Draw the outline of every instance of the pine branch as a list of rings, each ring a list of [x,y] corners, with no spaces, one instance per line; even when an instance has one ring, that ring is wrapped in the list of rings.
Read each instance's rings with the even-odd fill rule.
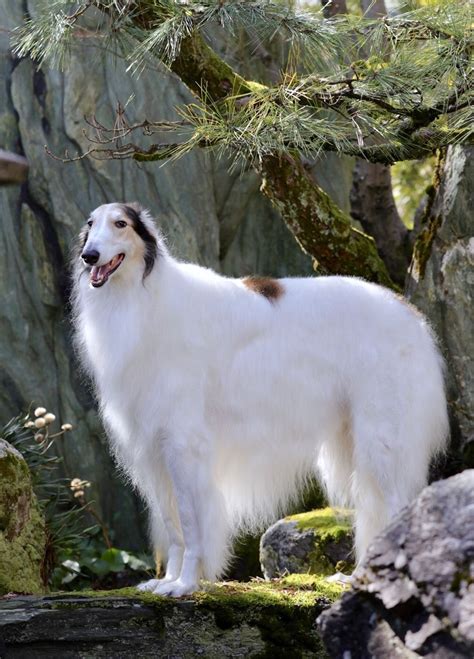
[[[91,155],[153,160],[182,154],[199,145],[247,158],[265,177],[264,191],[276,206],[304,249],[329,270],[357,274],[389,284],[390,280],[370,238],[351,228],[350,222],[308,177],[296,152],[313,157],[327,149],[388,163],[413,157],[449,143],[472,140],[474,128],[472,109],[472,41],[469,14],[460,2],[384,20],[373,21],[350,17],[321,21],[318,16],[295,12],[270,2],[189,0],[185,3],[168,0],[94,0],[90,3],[108,16],[108,34],[121,34],[135,42],[136,48],[128,55],[131,69],[140,70],[150,56],[165,61],[198,98],[199,103],[181,110],[183,122],[194,130],[188,138],[172,145],[159,142],[146,148],[117,140],[110,147],[98,137],[98,145],[88,150]],[[239,25],[250,29],[263,38],[282,33],[301,50],[300,65],[311,64],[311,75],[299,80],[294,74],[273,89],[244,79],[217,55],[200,34],[213,21],[231,31]],[[50,54],[44,41],[51,24],[63,26],[57,44],[66,50],[74,30],[64,28],[73,19],[52,20],[51,11],[41,30],[35,31],[36,45],[26,30],[17,40],[18,48],[44,59]],[[289,178],[300,195],[289,194],[291,203],[284,198]],[[359,60],[362,49],[371,55],[364,61]]]
[[[226,152],[233,151],[236,158],[260,158],[269,153],[280,155],[286,149],[299,148],[305,156],[315,157],[324,149],[386,163],[427,153],[450,142],[471,141],[474,116],[471,112],[473,96],[472,42],[467,9],[456,3],[375,21],[348,17],[322,22],[318,16],[292,12],[285,6],[236,0],[216,4],[213,0],[178,2],[171,0],[89,0],[72,14],[53,12],[45,22],[68,27],[59,32],[67,43],[72,25],[91,4],[110,15],[109,31],[115,35],[122,33],[141,43],[129,56],[131,67],[140,68],[146,56],[152,55],[169,62],[171,67],[207,106],[207,111],[200,117],[194,112],[186,118],[200,130],[188,144],[205,143]],[[332,60],[333,74],[325,77],[313,74],[300,80],[294,75],[272,89],[243,79],[222,60],[212,56],[210,48],[200,36],[200,30],[213,21],[232,29],[237,25],[250,26],[261,35],[283,31],[314,55],[314,48],[326,49]],[[34,46],[30,35],[17,36],[19,53],[28,48],[35,57],[44,58],[48,51],[47,36],[34,29]],[[359,55],[361,47],[376,54],[347,66],[350,54]],[[471,113],[444,125],[436,120],[464,109]],[[424,146],[416,131],[429,125],[430,141]],[[222,107],[213,108],[213,102],[225,100],[232,121],[227,121]],[[293,121],[300,108],[309,108],[312,112],[300,113],[299,121]],[[283,130],[278,137],[268,127],[273,120],[276,130]],[[70,4],[65,0],[56,0],[55,7]],[[209,120],[207,135],[204,117]],[[232,103],[243,112],[235,112]]]

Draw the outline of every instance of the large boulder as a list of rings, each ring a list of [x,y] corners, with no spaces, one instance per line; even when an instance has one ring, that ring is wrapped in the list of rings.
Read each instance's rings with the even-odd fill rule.
[[[352,562],[352,530],[350,518],[347,511],[335,511],[331,507],[286,517],[272,525],[263,535],[260,542],[260,560],[262,571],[267,580],[290,574],[301,573],[329,575],[337,571],[350,571]]]
[[[23,593],[39,593],[44,591],[41,574],[41,570],[45,553],[46,534],[44,521],[33,490],[28,466],[19,452],[4,440],[0,438],[0,596],[10,592]]]
[[[353,588],[319,618],[319,627],[330,656],[339,659],[349,657],[383,659],[390,657],[429,657],[433,659],[443,659],[474,656],[474,470],[469,470],[443,481],[437,482],[424,490],[411,506],[406,508],[388,528],[374,541],[362,566],[355,572]]]

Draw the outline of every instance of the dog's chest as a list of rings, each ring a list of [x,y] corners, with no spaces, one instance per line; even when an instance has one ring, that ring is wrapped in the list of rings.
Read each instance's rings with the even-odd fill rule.
[[[133,299],[128,297],[121,299],[111,296],[105,297],[94,301],[94,303],[84,305],[81,316],[81,334],[87,354],[89,363],[98,382],[106,380],[109,382],[126,377],[128,371],[135,369],[142,370],[147,368],[146,348],[146,324],[142,313],[137,313]]]

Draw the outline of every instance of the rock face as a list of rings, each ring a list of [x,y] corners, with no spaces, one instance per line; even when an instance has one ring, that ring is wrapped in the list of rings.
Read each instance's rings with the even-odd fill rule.
[[[319,618],[319,627],[330,656],[336,658],[349,657],[383,659],[387,657],[427,657],[439,659],[474,656],[474,470],[468,470],[458,475],[431,485],[374,541],[362,566],[356,570],[354,588]]]
[[[39,593],[44,590],[41,577],[41,569],[45,551],[46,538],[44,521],[32,488],[30,474],[26,463],[20,453],[5,441],[0,438],[0,596],[10,592],[29,593]]]
[[[260,560],[262,571],[267,580],[294,573],[329,575],[337,571],[351,571],[352,533],[351,524],[346,511],[336,514],[330,507],[287,517],[272,525],[263,535],[260,542]]]
[[[314,626],[316,617],[329,603],[327,597],[310,590],[296,589],[285,583],[269,586],[256,583],[247,586],[230,583],[184,600],[176,600],[140,594],[133,589],[81,596],[60,594],[46,597],[23,597],[0,601],[0,653],[8,657],[34,658],[46,656],[61,658],[77,657],[127,659],[131,656],[144,658],[167,657],[190,659],[201,656],[211,659],[246,657],[299,657],[322,659],[327,656]]]
[[[200,150],[173,164],[85,160],[65,165],[45,154],[44,144],[61,157],[67,149],[72,156],[90,146],[83,134],[84,116],[96,115],[98,120],[111,125],[117,101],[127,105],[126,114],[129,121],[148,119],[176,119],[175,107],[193,99],[185,86],[163,67],[155,65],[138,79],[126,74],[126,63],[104,56],[102,45],[90,38],[76,44],[67,73],[36,67],[30,59],[17,60],[9,51],[9,31],[22,22],[25,14],[35,15],[36,0],[4,0],[0,6],[0,109],[0,147],[27,157],[31,170],[25,185],[0,189],[0,239],[3,247],[0,265],[0,325],[0,419],[7,420],[33,403],[46,407],[76,428],[61,450],[67,476],[90,479],[94,486],[92,494],[98,508],[115,532],[115,541],[128,549],[141,549],[145,541],[139,504],[115,474],[93,401],[78,369],[71,347],[67,310],[69,282],[67,268],[71,244],[90,211],[103,202],[137,200],[149,207],[161,226],[174,254],[240,277],[252,273],[275,276],[311,274],[311,261],[303,254],[281,219],[259,192],[260,181],[253,172],[228,174],[225,162],[218,162]],[[330,159],[320,168],[340,199],[348,201],[351,176],[339,176],[340,164]]]
[[[417,241],[408,284],[408,294],[412,301],[428,316],[439,339],[446,359],[448,391],[454,438],[460,449],[459,459],[468,467],[474,466],[474,324],[471,317],[474,306],[474,186],[474,147],[450,147],[439,175],[438,185],[430,192],[421,235]],[[454,464],[454,470],[459,470],[459,464]]]

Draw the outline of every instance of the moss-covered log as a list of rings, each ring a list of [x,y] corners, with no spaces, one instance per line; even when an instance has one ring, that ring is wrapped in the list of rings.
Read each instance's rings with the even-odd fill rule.
[[[134,589],[95,593],[57,594],[45,597],[18,597],[0,601],[0,634],[7,656],[14,657],[103,657],[118,659],[131,657],[179,657],[184,659],[199,656],[209,658],[234,657],[312,657],[316,658],[327,657],[315,628],[316,617],[341,593],[336,587],[308,577],[299,576],[270,584],[259,581],[249,584],[230,583],[212,587],[209,591],[187,599],[176,600],[139,593]]]

